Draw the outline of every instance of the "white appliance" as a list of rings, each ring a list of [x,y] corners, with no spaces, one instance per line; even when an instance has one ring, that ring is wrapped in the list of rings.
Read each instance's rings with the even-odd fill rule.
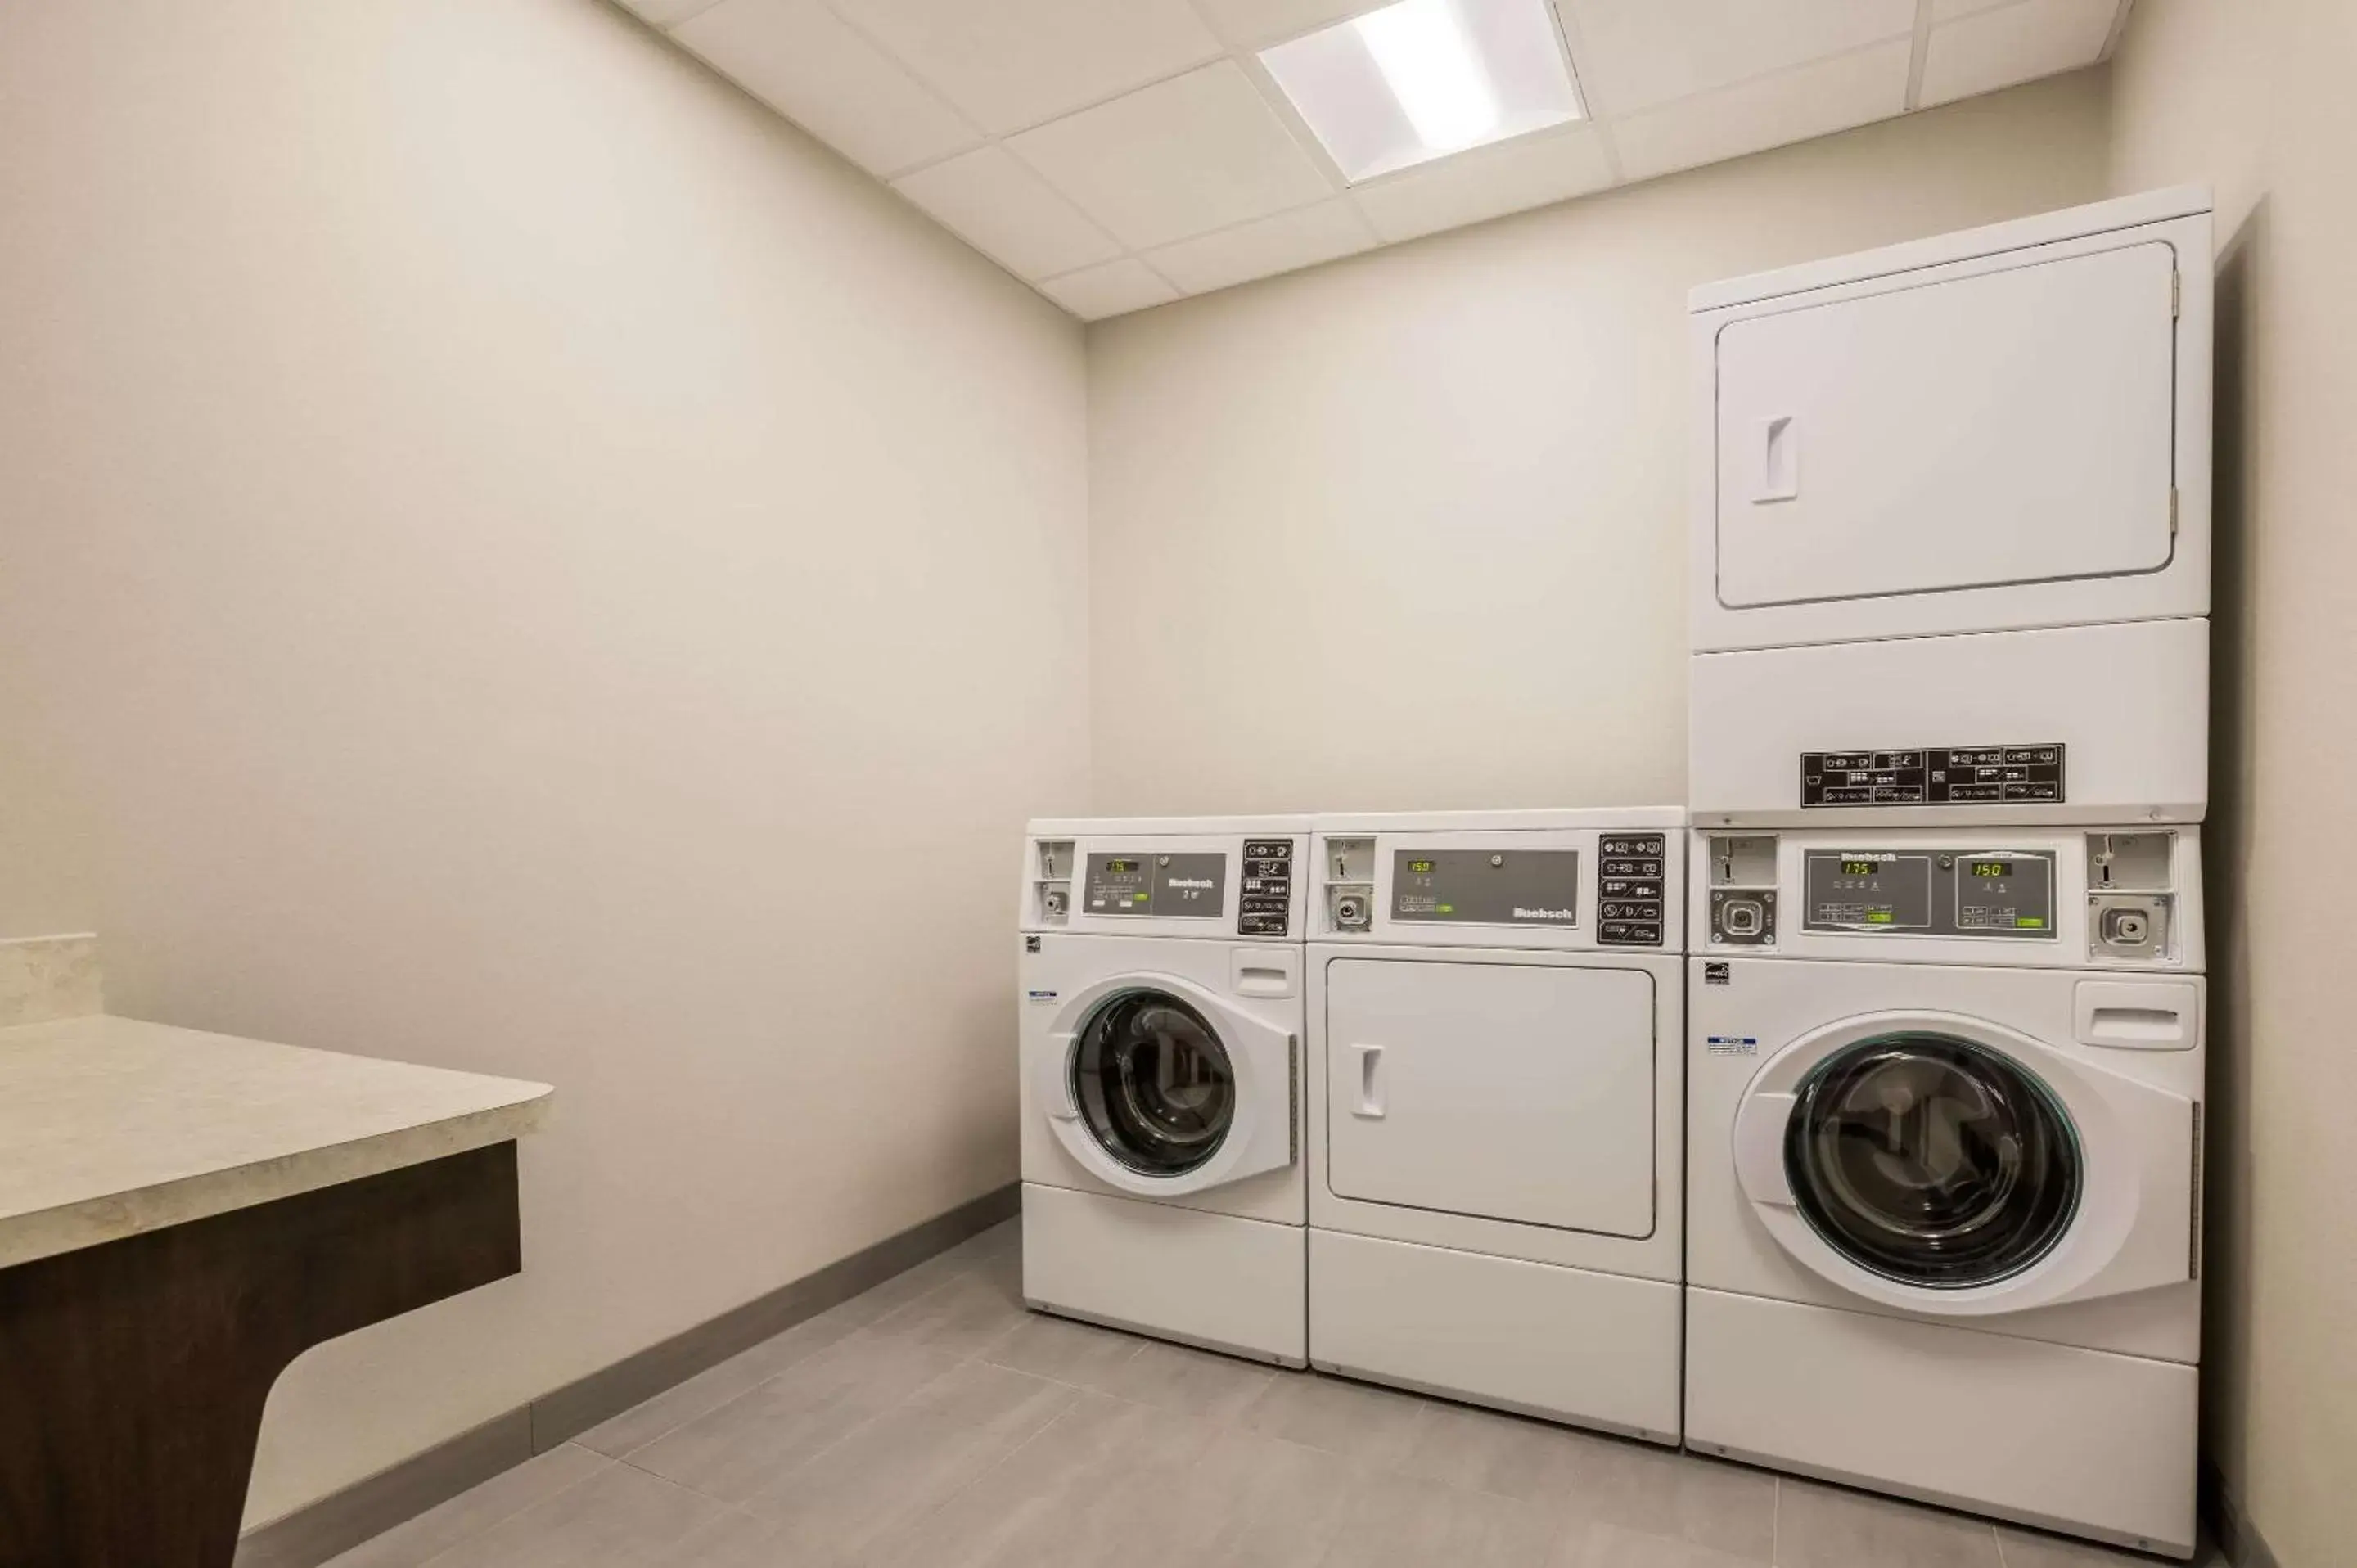
[[[1025,1294],[1031,1306],[1290,1366],[1306,1364],[1306,1207],[1297,1072],[1303,1028],[1302,916],[1305,901],[1306,818],[1036,821],[1028,826],[1023,873],[1019,997]]]
[[[1695,835],[1691,891],[1698,918],[1690,986],[1686,1435],[1689,1446],[2152,1551],[2189,1556],[2194,1541],[2204,994],[2197,829],[1964,828]]]
[[[2212,252],[2210,196],[2187,188],[2139,196],[1698,288],[1690,298],[1697,447],[1692,522],[1689,800],[1696,825],[2200,821],[2206,804]]]
[[[1663,809],[1317,817],[1308,994],[1310,1359],[1318,1368],[1671,1444],[1679,1436],[1684,811]]]

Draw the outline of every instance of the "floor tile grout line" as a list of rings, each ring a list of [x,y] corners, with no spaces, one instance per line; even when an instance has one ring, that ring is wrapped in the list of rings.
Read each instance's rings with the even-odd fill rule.
[[[931,1296],[950,1284],[968,1277],[994,1260],[989,1256],[953,1268],[947,1277],[921,1291],[908,1301],[888,1309],[873,1320],[855,1326],[840,1337],[826,1344],[813,1346],[802,1355],[778,1368],[762,1379],[705,1410],[685,1417],[630,1447],[621,1455],[608,1455],[569,1438],[565,1441],[617,1461],[627,1461],[630,1456],[670,1436],[683,1427],[726,1408],[780,1377],[832,1350]],[[831,1312],[838,1310],[904,1277],[910,1272],[934,1260],[924,1260],[911,1266],[824,1310],[787,1327],[737,1353],[729,1361],[749,1354],[793,1333]],[[617,1419],[673,1393],[699,1377],[727,1364],[727,1359],[656,1392],[609,1420]],[[646,1474],[657,1474],[640,1466],[632,1466]]]
[[[1781,1514],[1784,1480],[1781,1476],[1771,1477],[1771,1520],[1770,1563],[1772,1568],[1781,1563]]]
[[[937,1283],[925,1289],[907,1302],[889,1309],[875,1320],[856,1326],[839,1338],[823,1345],[814,1346],[802,1355],[796,1358],[745,1389],[705,1411],[695,1413],[634,1445],[620,1455],[603,1455],[602,1451],[592,1449],[588,1450],[612,1459],[619,1463],[630,1464],[631,1467],[644,1474],[666,1480],[673,1479],[633,1461],[633,1456],[671,1436],[691,1424],[715,1415],[759,1391],[787,1374],[803,1367],[819,1357],[834,1352],[862,1336],[872,1332],[885,1322],[905,1310],[929,1299],[940,1291],[955,1283],[967,1277],[989,1260],[978,1260],[974,1265],[953,1271],[949,1276]],[[980,1351],[963,1357],[958,1362],[936,1377],[919,1386],[919,1390],[912,1390],[903,1401],[932,1384],[971,1361],[979,1359]],[[802,1325],[796,1325],[739,1353],[741,1355],[748,1354],[792,1332]],[[684,1382],[693,1380],[683,1380],[683,1383],[673,1385],[673,1389],[663,1391],[641,1403],[651,1402],[680,1387],[684,1386]],[[688,1490],[694,1491],[698,1497],[712,1498],[713,1495],[690,1487]],[[871,1291],[881,1288],[892,1281],[887,1280],[870,1287]],[[837,1306],[845,1305],[860,1298],[854,1295]],[[866,1421],[863,1419],[853,1430],[866,1424]],[[891,1279],[898,1279],[903,1275],[894,1275]],[[832,1448],[834,1444],[831,1443],[825,1446]],[[673,1485],[684,1485],[673,1480]],[[814,1321],[814,1318],[803,1320],[807,1322]],[[892,1410],[899,1406],[886,1407]],[[715,1498],[716,1501],[726,1501]],[[814,1453],[810,1458],[817,1457]],[[921,1267],[921,1263],[914,1266]]]
[[[604,1462],[570,1482],[509,1512],[469,1532],[418,1562],[417,1568],[427,1568],[448,1558],[452,1553],[521,1517],[533,1509],[572,1492],[594,1479],[622,1461],[583,1446],[583,1451]],[[546,1452],[553,1453],[563,1447],[582,1447],[567,1440]],[[382,1539],[382,1534],[370,1541]]]

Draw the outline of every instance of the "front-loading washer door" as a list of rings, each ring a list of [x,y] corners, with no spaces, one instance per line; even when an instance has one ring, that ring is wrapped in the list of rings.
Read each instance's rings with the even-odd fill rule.
[[[2190,1278],[2198,1117],[2192,1101],[1986,1020],[1930,1013],[1858,1015],[1816,1030],[1776,1052],[1757,1074],[1736,1112],[1732,1151],[1738,1179],[1758,1217],[1789,1254],[1821,1276],[1868,1298],[1935,1315],[1980,1316],[2152,1287]]]
[[[1645,971],[1504,962],[1352,959],[1333,961],[1327,970],[1327,1184],[1340,1197],[1618,1237],[1646,1238],[1655,1228],[1656,994]]]
[[[1196,1005],[1168,990],[1140,989],[1119,993],[1096,1010],[1075,1037],[1071,1066],[1074,1099],[1083,1128],[1112,1158],[1142,1176],[1170,1178],[1199,1170],[1214,1157],[1234,1128],[1237,1090],[1234,1062],[1214,1026]]]
[[[1781,1155],[1796,1208],[1824,1242],[1857,1266],[1904,1284],[1943,1290],[1992,1284],[2028,1270],[2055,1248],[2076,1215],[2084,1186],[2078,1133],[2052,1091],[2018,1061],[1968,1040],[1915,1028],[1856,1041],[1819,1062],[1800,1084],[1786,1122]]]
[[[1103,983],[1074,997],[1051,1036],[1052,1050],[1040,1063],[1039,1098],[1063,1146],[1100,1178],[1121,1189],[1146,1196],[1185,1195],[1288,1165],[1294,1158],[1295,1036],[1239,1012],[1202,988],[1169,976],[1146,974]]]

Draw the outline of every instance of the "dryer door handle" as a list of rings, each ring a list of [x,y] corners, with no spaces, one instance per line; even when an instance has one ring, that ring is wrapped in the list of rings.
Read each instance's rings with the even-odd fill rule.
[[[1348,1047],[1358,1057],[1358,1102],[1351,1113],[1363,1119],[1383,1119],[1385,1114],[1380,1068],[1383,1048],[1381,1045],[1359,1044]]]
[[[1079,1112],[1071,1089],[1071,1057],[1077,1035],[1070,1032],[1059,1032],[1049,1036],[1049,1049],[1039,1060],[1035,1084],[1044,1109],[1051,1118],[1068,1121],[1078,1119]]]
[[[1794,1201],[1782,1160],[1783,1141],[1795,1101],[1793,1094],[1761,1091],[1747,1095],[1738,1108],[1734,1129],[1734,1160],[1739,1182],[1751,1201],[1791,1208]]]

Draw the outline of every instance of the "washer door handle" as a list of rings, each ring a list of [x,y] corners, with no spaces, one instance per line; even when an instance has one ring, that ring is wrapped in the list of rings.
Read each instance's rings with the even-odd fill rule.
[[[1760,1091],[1747,1095],[1738,1109],[1734,1128],[1734,1160],[1739,1182],[1752,1201],[1789,1208],[1795,1203],[1782,1159],[1782,1144],[1797,1097],[1790,1093]]]
[[[1359,1063],[1359,1100],[1351,1114],[1363,1119],[1383,1119],[1385,1111],[1379,1069],[1383,1049],[1381,1045],[1357,1044],[1349,1048],[1357,1055]]]

